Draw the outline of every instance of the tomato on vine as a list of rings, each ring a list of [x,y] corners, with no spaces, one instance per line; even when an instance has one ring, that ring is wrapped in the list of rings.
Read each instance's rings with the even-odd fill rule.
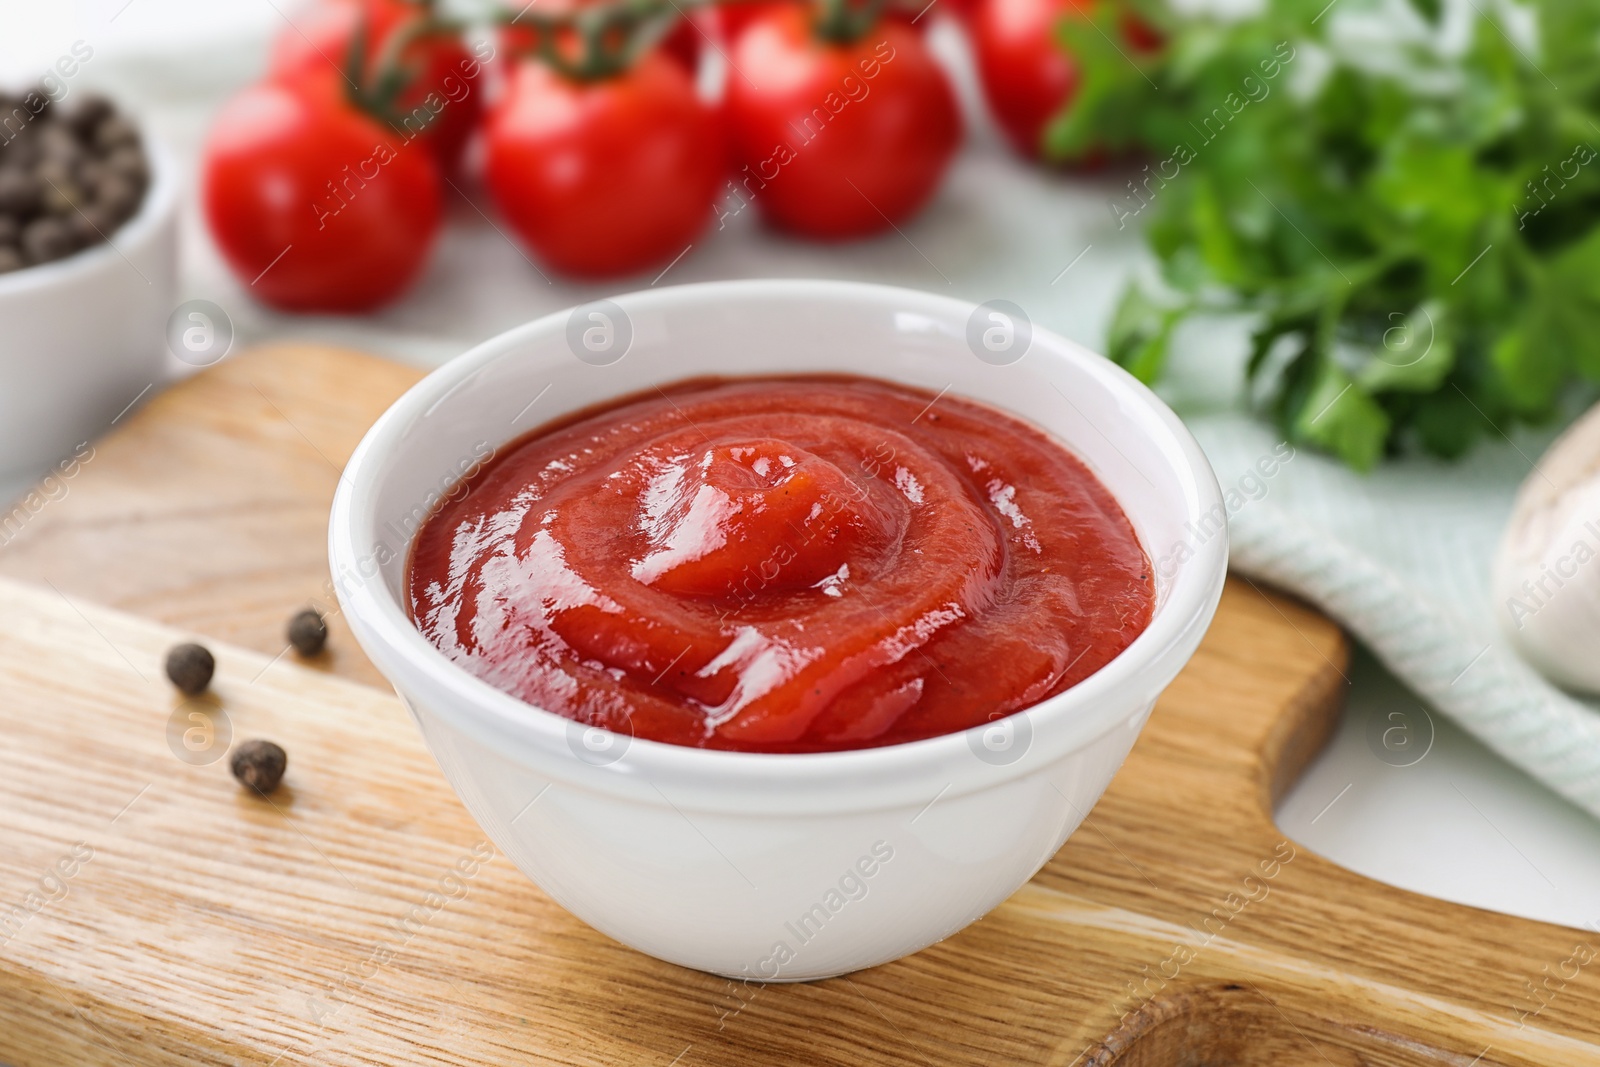
[[[937,0],[937,6],[924,9],[928,15],[938,12],[964,23],[971,16],[977,5],[976,0]],[[919,22],[925,21],[925,17],[919,17]]]
[[[679,18],[660,42],[659,46],[662,52],[681,64],[692,77],[697,73],[708,36],[698,12],[690,11]]]
[[[1055,27],[1064,17],[1089,17],[1095,0],[980,0],[969,21],[973,51],[985,98],[996,121],[1019,154],[1032,158],[1042,158],[1044,129],[1075,95],[1081,78],[1076,61],[1056,38]]]
[[[1075,96],[1081,79],[1077,60],[1058,38],[1057,30],[1063,19],[1089,19],[1097,0],[979,0],[967,21],[979,77],[990,111],[1018,153],[1032,159],[1044,158],[1044,130]],[[1119,21],[1122,37],[1134,52],[1150,52],[1162,47],[1159,33],[1130,10],[1123,9]],[[1085,162],[1102,158],[1093,153]]]
[[[548,37],[551,47],[571,62],[581,63],[586,45],[575,25],[555,25],[575,19],[578,12],[613,6],[613,0],[539,0],[539,4],[526,6],[500,27],[501,46],[514,65],[516,58],[541,56]],[[655,44],[658,49],[679,63],[692,77],[696,75],[712,21],[718,10],[716,6],[699,7],[691,0],[665,0],[667,26]],[[627,33],[637,32],[635,25]]]
[[[237,277],[264,302],[289,310],[355,312],[370,309],[394,297],[416,277],[439,230],[441,193],[437,163],[425,147],[403,141],[391,128],[352,103],[342,77],[331,69],[253,85],[224,105],[207,140],[201,165],[202,207],[214,240]]]
[[[730,44],[734,43],[750,25],[775,11],[793,7],[804,7],[804,0],[740,0],[732,3],[715,5],[712,9],[716,29],[721,40]]]
[[[554,70],[548,63],[531,59],[519,63],[485,124],[485,180],[496,206],[522,240],[543,262],[566,273],[591,277],[625,274],[664,264],[682,253],[708,223],[725,170],[725,145],[714,113],[678,63],[654,49],[638,57],[625,69],[591,75]]]
[[[713,3],[708,12],[712,17],[708,20],[718,39],[727,44],[735,43],[746,28],[774,12],[786,9],[811,9],[810,0],[733,0],[726,3]],[[933,14],[939,11],[956,12],[959,6],[970,4],[971,0],[902,0],[885,4],[879,17],[925,31],[934,23]]]
[[[459,32],[442,26],[430,29],[431,5],[410,0],[324,0],[283,30],[273,44],[268,67],[268,78],[292,78],[347,65],[356,35],[364,35],[365,53],[361,67],[343,72],[353,81],[369,82],[387,73],[377,69],[389,58],[400,63],[409,82],[394,103],[404,132],[424,138],[447,174],[457,170],[469,139],[479,123],[484,106],[481,58],[465,48]]]
[[[897,19],[881,19],[864,27],[820,21],[806,8],[786,5],[764,13],[745,30],[732,47],[725,105],[742,190],[774,225],[798,234],[822,239],[843,239],[881,232],[913,216],[934,194],[962,138],[962,124],[952,87],[917,32]]]

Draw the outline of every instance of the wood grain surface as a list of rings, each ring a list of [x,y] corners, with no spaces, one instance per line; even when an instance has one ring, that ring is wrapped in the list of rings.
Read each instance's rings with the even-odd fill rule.
[[[285,629],[290,615],[308,605],[337,608],[328,583],[326,536],[329,507],[344,464],[370,425],[423,371],[351,351],[298,345],[260,349],[222,363],[158,395],[92,448],[73,474],[48,480],[9,514],[0,514],[0,575],[10,576],[274,655],[287,648]],[[329,654],[315,667],[388,688],[360,651],[341,619],[333,618]]]
[[[397,703],[337,628],[331,657],[310,667],[281,652],[283,619],[321,592],[323,525],[337,470],[365,424],[415,373],[340,352],[283,349],[230,361],[156,400],[110,439],[0,550],[0,596],[0,1063],[23,1067],[63,1064],[770,1064],[1337,1065],[1600,1064],[1600,962],[1595,935],[1433,901],[1350,874],[1283,838],[1270,807],[1331,731],[1345,684],[1346,644],[1335,626],[1296,602],[1232,581],[1202,649],[1162,699],[1133,753],[1083,827],[1033,881],[983,921],[914,957],[848,977],[800,986],[739,984],[654,961],[610,941],[562,911],[496,854],[450,792]],[[244,794],[227,774],[216,729],[201,756],[189,747],[226,719],[231,738],[272,737],[291,753],[287,785],[269,801]],[[213,700],[182,703],[159,676],[163,649],[193,632],[225,637]],[[172,626],[96,606],[109,601]]]

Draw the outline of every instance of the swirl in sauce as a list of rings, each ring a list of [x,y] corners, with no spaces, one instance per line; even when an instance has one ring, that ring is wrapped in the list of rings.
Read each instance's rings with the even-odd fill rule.
[[[1032,426],[977,403],[869,379],[810,377],[690,381],[584,413],[506,445],[423,523],[413,545],[408,577],[412,615],[419,629],[454,663],[525,701],[584,723],[678,745],[767,752],[832,751],[905,742],[979,726],[1061,692],[1105,665],[1147,627],[1155,593],[1147,558],[1120,506],[1080,461]]]

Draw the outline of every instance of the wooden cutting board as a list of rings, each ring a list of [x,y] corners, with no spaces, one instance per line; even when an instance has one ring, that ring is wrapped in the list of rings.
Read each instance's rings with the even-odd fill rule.
[[[1332,730],[1345,684],[1346,645],[1336,626],[1292,600],[1231,582],[1202,649],[1162,699],[1132,755],[1086,823],[1035,879],[983,921],[906,961],[801,987],[744,985],[660,963],[611,941],[564,913],[496,853],[444,784],[403,710],[336,622],[330,654],[309,665],[283,653],[283,620],[305,602],[325,602],[324,521],[340,466],[368,423],[417,373],[349,352],[286,347],[234,359],[153,400],[23,518],[0,528],[0,899],[0,1062],[20,1067],[66,1064],[750,1064],[1269,1065],[1600,1064],[1600,955],[1596,935],[1434,901],[1348,873],[1289,841],[1272,823],[1271,806]],[[226,717],[232,738],[273,737],[291,752],[287,785],[268,801],[242,794],[218,761],[181,760],[183,730]],[[163,649],[189,634],[205,634],[220,659],[214,702],[185,706],[159,676]],[[396,925],[421,904],[426,922]]]

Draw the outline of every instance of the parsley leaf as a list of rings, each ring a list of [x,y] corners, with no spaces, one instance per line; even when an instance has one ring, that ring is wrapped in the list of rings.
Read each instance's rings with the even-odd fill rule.
[[[1122,3],[1101,0],[1087,17],[1063,20],[1059,39],[1083,69],[1082,87],[1045,136],[1051,153],[1064,160],[1138,148],[1143,165],[1109,205],[1118,226],[1140,225],[1161,266],[1162,293],[1129,288],[1113,317],[1108,347],[1112,357],[1149,382],[1163,373],[1174,326],[1193,313],[1245,310],[1258,316],[1247,372],[1260,405],[1292,441],[1326,450],[1360,470],[1409,447],[1459,457],[1482,435],[1551,418],[1577,384],[1600,379],[1600,4],[1552,0],[1472,6],[1464,25],[1428,0],[1274,0],[1249,17],[1178,16],[1161,0],[1133,0],[1141,18],[1161,31],[1168,43],[1153,56],[1116,48]]]

